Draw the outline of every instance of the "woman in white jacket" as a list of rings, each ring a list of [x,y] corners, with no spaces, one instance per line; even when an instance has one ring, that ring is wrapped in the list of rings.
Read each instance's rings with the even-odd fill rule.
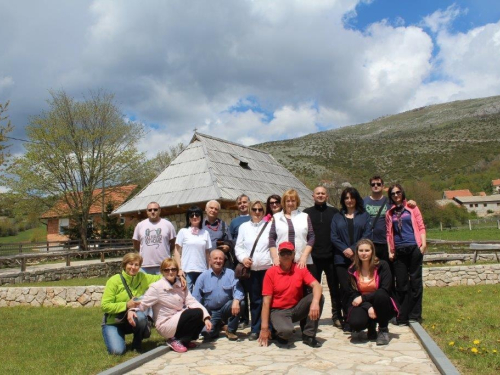
[[[250,279],[246,281],[245,289],[249,291],[250,303],[251,327],[250,340],[255,340],[259,337],[261,321],[262,297],[262,292],[263,280],[266,272],[272,265],[272,260],[269,249],[269,234],[270,226],[268,221],[263,220],[265,213],[264,204],[260,201],[255,201],[250,204],[250,212],[251,220],[242,224],[239,229],[235,252],[238,261],[251,269]],[[252,257],[252,249],[254,249]]]
[[[270,229],[269,242],[270,251],[275,265],[279,264],[277,249],[280,243],[285,242],[290,242],[294,244],[295,248],[295,261],[301,269],[307,266],[309,270],[313,265],[311,253],[315,238],[311,220],[307,214],[297,209],[300,204],[300,199],[296,190],[290,189],[284,193],[282,200],[283,211],[274,214],[274,219]]]

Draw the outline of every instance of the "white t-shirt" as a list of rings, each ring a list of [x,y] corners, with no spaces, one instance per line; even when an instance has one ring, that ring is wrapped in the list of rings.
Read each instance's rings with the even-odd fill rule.
[[[156,267],[160,266],[163,260],[172,256],[171,255],[169,241],[176,237],[176,232],[174,227],[171,222],[165,219],[161,219],[157,222],[153,223],[147,218],[136,225],[134,232],[133,239],[140,242],[140,253],[143,258],[143,267]]]
[[[208,232],[204,229],[200,229],[197,235],[192,234],[191,228],[182,228],[179,232],[176,239],[176,245],[182,246],[181,261],[181,267],[184,272],[204,272],[207,268],[207,263],[206,250],[211,249],[211,240]]]

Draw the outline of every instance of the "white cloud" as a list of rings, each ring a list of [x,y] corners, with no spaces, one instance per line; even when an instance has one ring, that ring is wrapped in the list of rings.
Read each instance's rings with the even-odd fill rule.
[[[151,156],[170,145],[191,140],[193,129],[246,144],[294,137],[323,129],[367,121],[380,116],[399,112],[411,106],[449,100],[464,96],[481,96],[499,94],[498,64],[500,33],[498,24],[485,25],[463,34],[452,33],[449,24],[463,11],[454,6],[427,16],[420,27],[406,26],[402,18],[391,25],[382,20],[368,27],[364,33],[344,26],[343,20],[347,13],[354,17],[360,1],[369,4],[371,0],[331,0],[311,1],[289,0],[249,0],[235,1],[215,0],[169,1],[151,0],[147,2],[100,0],[89,3],[85,0],[66,1],[58,0],[46,4],[2,2],[2,13],[7,21],[0,24],[0,34],[10,36],[0,54],[0,94],[12,100],[9,114],[19,137],[28,117],[46,109],[47,89],[66,89],[71,96],[80,97],[89,90],[102,88],[112,93],[127,116],[155,126],[140,145]],[[436,60],[432,58],[432,52],[436,46],[440,50]],[[435,46],[426,26],[435,33]]]
[[[455,4],[451,4],[446,10],[439,10],[423,18],[422,24],[430,29],[433,33],[447,29],[450,25],[460,14],[467,13],[466,9],[463,10]]]

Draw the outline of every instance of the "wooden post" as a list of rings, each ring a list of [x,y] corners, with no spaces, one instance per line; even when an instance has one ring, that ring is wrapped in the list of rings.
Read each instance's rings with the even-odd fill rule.
[[[70,253],[66,254],[66,266],[70,266],[70,254],[68,254]]]
[[[441,221],[440,223],[440,230],[442,233],[443,230],[443,226]]]
[[[500,220],[497,220],[497,229],[500,229]]]
[[[26,259],[27,258],[23,257],[21,259],[21,272],[25,272],[26,270]]]
[[[471,220],[469,218],[468,222],[469,220],[469,230],[472,230]]]
[[[101,262],[105,262],[104,252],[101,252],[100,254],[101,258]]]

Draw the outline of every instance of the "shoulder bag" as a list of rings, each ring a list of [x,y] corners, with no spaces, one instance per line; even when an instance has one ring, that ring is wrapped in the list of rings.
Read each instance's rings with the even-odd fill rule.
[[[251,269],[249,267],[245,267],[241,262],[239,263],[238,263],[234,271],[235,275],[235,277],[239,280],[244,280],[250,278]],[[249,258],[252,258],[255,251],[256,246],[262,234],[267,226],[269,222],[270,221],[267,221],[258,235],[255,241],[251,252]]]

